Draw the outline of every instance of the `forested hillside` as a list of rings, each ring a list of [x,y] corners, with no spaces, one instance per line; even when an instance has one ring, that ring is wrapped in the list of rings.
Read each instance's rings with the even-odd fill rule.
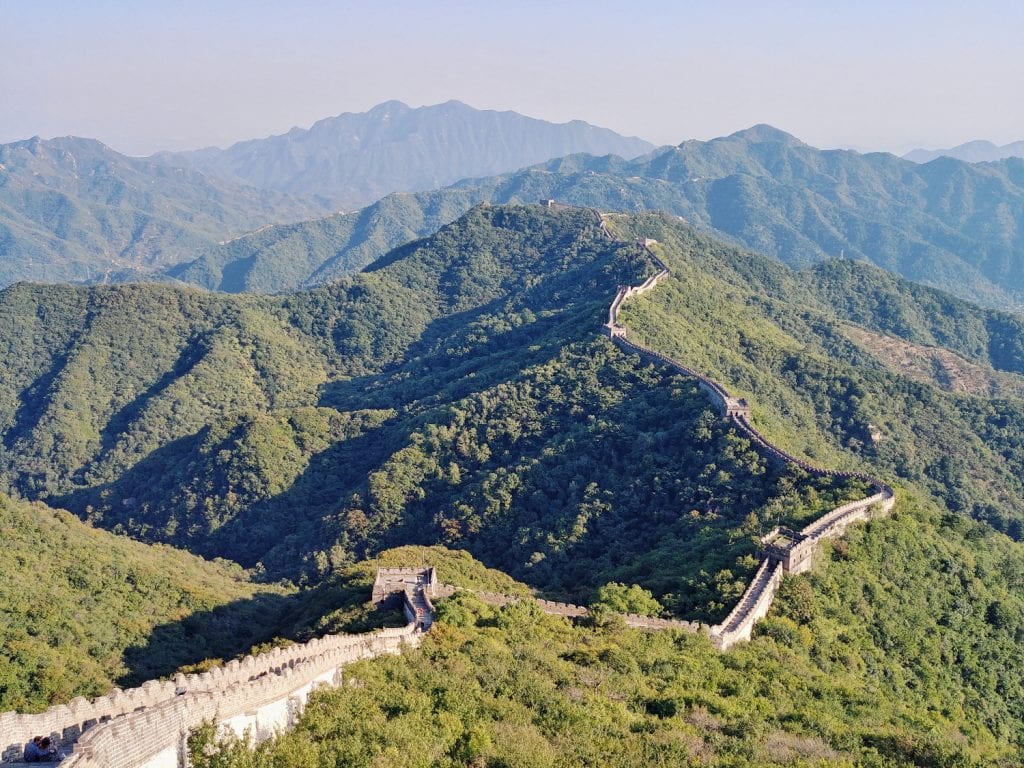
[[[461,216],[482,198],[473,191],[450,189],[416,194],[392,194],[358,211],[290,225],[267,228],[211,248],[194,260],[168,270],[163,277],[214,290],[234,293],[247,291],[271,293],[323,284],[355,273],[396,247],[416,238],[426,236]]]
[[[215,295],[163,285],[78,288],[19,285],[0,294],[0,409],[6,481],[18,491],[68,508],[104,527],[253,565],[268,580],[289,576],[313,588],[273,625],[280,635],[363,623],[360,611],[315,619],[356,598],[344,579],[367,580],[356,562],[395,545],[441,543],[458,548],[552,596],[586,602],[608,598],[610,581],[649,589],[655,611],[709,621],[724,616],[756,564],[757,536],[776,524],[798,524],[864,489],[773,466],[721,421],[694,382],[624,354],[598,333],[617,284],[638,282],[656,268],[633,238],[651,237],[672,275],[647,296],[626,303],[624,321],[644,342],[713,375],[752,401],[757,425],[788,449],[829,467],[866,468],[898,483],[901,501],[892,519],[872,522],[833,547],[827,569],[786,582],[775,613],[750,645],[719,657],[703,637],[630,633],[601,618],[593,629],[542,620],[525,605],[495,614],[463,597],[443,609],[437,631],[412,659],[376,661],[355,671],[363,685],[325,695],[296,734],[238,761],[280,766],[339,761],[370,765],[381,755],[409,755],[408,765],[506,761],[509,765],[640,764],[676,764],[698,758],[713,765],[957,765],[1014,764],[1024,743],[1019,645],[1024,638],[1024,584],[1020,581],[1024,461],[1024,402],[907,377],[873,342],[879,338],[948,353],[994,378],[1024,375],[1020,317],[982,309],[851,260],[798,271],[719,242],[665,215],[611,216],[609,240],[591,211],[484,205],[428,238],[394,250],[361,273],[326,287],[280,297]]]
[[[1024,553],[1019,545],[964,517],[941,512],[930,502],[904,495],[893,517],[853,528],[813,573],[789,579],[754,639],[723,655],[699,634],[626,630],[611,617],[581,627],[541,613],[528,602],[496,610],[465,594],[439,603],[439,617],[420,650],[346,667],[346,686],[316,694],[296,729],[250,752],[235,742],[213,746],[210,731],[196,734],[191,741],[196,768],[302,768],[309,765],[490,766],[707,766],[735,768],[830,766],[877,768],[1012,768],[1024,760],[1024,698],[1018,644],[1024,640]],[[408,552],[400,561],[412,566],[437,555]]]
[[[604,240],[589,211],[554,212],[535,207],[479,208],[427,240],[398,249],[358,276],[321,289],[279,298],[217,296],[160,285],[95,289],[17,286],[2,294],[0,344],[6,369],[1,414],[8,480],[21,492],[65,505],[104,526],[269,568],[272,573],[309,576],[394,543],[443,541],[468,547],[491,563],[563,595],[584,596],[605,577],[655,579],[657,555],[634,557],[670,531],[683,543],[723,525],[719,536],[751,536],[782,517],[800,518],[840,489],[814,488],[798,478],[776,477],[742,440],[722,430],[691,383],[666,389],[666,371],[645,370],[595,336],[615,287],[651,270],[639,249]],[[640,335],[750,395],[764,426],[784,443],[824,463],[869,463],[930,488],[955,508],[1020,537],[1022,412],[1020,401],[956,395],[899,375],[854,342],[849,326],[951,349],[985,370],[1021,373],[1020,319],[978,309],[849,261],[799,274],[696,234],[670,217],[649,216],[619,221],[621,231],[657,235],[675,275],[652,299],[629,308]],[[682,612],[714,613],[752,565],[750,543],[703,566],[690,556],[689,591],[706,571],[713,591],[684,598],[678,582],[659,584],[657,592]],[[637,514],[670,526],[646,529]]]
[[[279,299],[217,296],[156,285],[94,289],[17,286],[4,293],[4,350],[11,361],[3,420],[9,478],[21,491],[72,509],[100,525],[264,568],[273,575],[312,578],[392,544],[441,541],[465,547],[554,594],[583,599],[608,580],[631,577],[654,584],[667,609],[700,617],[718,617],[739,594],[755,565],[755,537],[769,524],[800,521],[858,489],[774,470],[742,439],[724,430],[694,385],[657,370],[644,371],[595,335],[615,286],[650,269],[636,248],[607,242],[589,211],[557,213],[535,208],[479,208],[424,242],[401,248],[357,278],[317,291]],[[660,555],[678,563],[671,577],[658,574]],[[137,329],[133,320],[142,314],[155,321]]]
[[[424,235],[475,203],[531,203],[547,198],[614,211],[665,211],[796,268],[839,257],[865,259],[909,279],[940,288],[984,305],[1018,308],[1024,304],[1024,163],[1017,158],[978,166],[947,158],[922,166],[890,155],[818,150],[768,126],[762,126],[708,142],[691,141],[632,160],[571,156],[512,174],[466,182],[441,191],[386,200],[361,212],[308,225],[268,232],[230,248],[220,248],[203,255],[194,266],[174,272],[180,279],[223,290],[285,290],[337,278],[398,244],[401,238]]]
[[[284,588],[254,584],[241,568],[226,562],[213,563],[165,546],[150,546],[88,527],[70,514],[0,496],[0,522],[4,543],[0,554],[0,710],[34,711],[81,695],[94,696],[106,693],[114,684],[137,685],[157,674],[169,674],[180,666],[208,658],[231,657],[272,636],[286,604]]]
[[[831,262],[797,274],[777,264],[708,242],[664,217],[645,217],[621,224],[629,232],[632,221],[643,221],[643,227],[631,229],[658,237],[673,276],[648,298],[627,305],[626,322],[648,344],[711,374],[753,400],[757,422],[780,442],[828,464],[848,462],[851,454],[880,469],[925,486],[951,508],[988,522],[1018,539],[1024,534],[1024,484],[1020,482],[1024,448],[1024,401],[954,393],[907,378],[858,343],[846,324],[851,321],[866,330],[954,350],[986,371],[1024,372],[1024,321],[1017,315],[983,310],[944,294],[903,281],[874,267],[850,262]]]
[[[0,287],[22,280],[76,281],[117,279],[125,274],[152,274],[168,266],[192,260],[217,243],[266,225],[312,218],[328,210],[322,201],[304,200],[206,176],[199,172],[150,160],[124,156],[94,140],[68,137],[43,141],[39,137],[0,146]]]

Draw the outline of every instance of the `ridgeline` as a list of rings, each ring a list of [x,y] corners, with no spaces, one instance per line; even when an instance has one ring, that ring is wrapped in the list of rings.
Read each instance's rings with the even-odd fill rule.
[[[622,240],[609,239],[592,211],[484,206],[427,240],[403,247],[341,284],[287,297],[217,297],[165,287],[51,290],[22,285],[1,295],[0,350],[10,371],[1,412],[9,482],[28,495],[61,501],[104,526],[190,547],[312,583],[392,544],[447,542],[528,582],[550,599],[594,606],[586,626],[569,627],[538,617],[530,599],[490,608],[469,591],[437,606],[438,624],[415,655],[353,664],[355,687],[315,697],[294,731],[245,758],[238,745],[208,743],[197,753],[290,766],[351,758],[358,765],[390,750],[438,764],[462,765],[479,758],[519,765],[685,761],[703,754],[710,765],[771,765],[823,760],[854,765],[997,764],[1019,752],[1022,693],[1014,652],[1023,628],[1021,547],[993,529],[1020,536],[1022,409],[1019,401],[956,393],[902,376],[857,339],[889,333],[916,344],[932,338],[992,375],[1019,375],[1020,343],[1012,320],[849,263],[798,273],[701,236],[668,216],[621,217],[613,223]],[[777,600],[749,643],[716,657],[704,636],[673,630],[636,636],[615,623],[619,610],[749,631],[770,583]],[[839,543],[816,545],[886,487],[864,474],[868,465],[901,481],[893,517],[854,527]],[[132,328],[140,301],[165,313],[161,335]],[[782,561],[798,573],[810,548],[827,567],[778,581]],[[942,318],[918,311],[922,298],[954,309]],[[629,301],[616,285],[658,285]],[[610,305],[611,342],[594,336]],[[876,287],[885,301],[857,302]],[[656,260],[638,242],[655,237]]]

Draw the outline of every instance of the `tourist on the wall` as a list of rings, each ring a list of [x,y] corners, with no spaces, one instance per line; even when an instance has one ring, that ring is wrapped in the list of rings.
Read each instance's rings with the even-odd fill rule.
[[[33,740],[25,745],[23,758],[26,763],[36,762],[52,762],[58,760],[58,756],[56,747],[52,745],[49,737],[45,737],[35,736]]]
[[[42,736],[35,736],[32,740],[25,745],[24,750],[23,758],[25,762],[38,762],[42,759],[43,753],[40,744],[42,740]]]
[[[50,737],[44,737],[40,743],[40,748],[43,754],[40,761],[48,762],[57,761],[59,758],[56,746],[52,745]]]

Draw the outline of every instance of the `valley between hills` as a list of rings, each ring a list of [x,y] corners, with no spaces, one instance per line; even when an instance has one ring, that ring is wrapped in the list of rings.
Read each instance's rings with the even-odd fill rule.
[[[1012,765],[1020,753],[1023,697],[1016,653],[1024,628],[1022,531],[1024,407],[1014,395],[953,391],[893,365],[872,340],[883,336],[942,350],[994,380],[1024,374],[1020,316],[978,307],[850,259],[800,269],[739,249],[664,213],[614,216],[612,240],[589,210],[487,204],[327,285],[275,296],[214,294],[167,283],[88,287],[19,284],[0,292],[0,432],[9,529],[63,520],[70,537],[91,536],[72,562],[47,557],[38,574],[69,596],[107,594],[108,602],[72,626],[53,615],[7,650],[3,708],[37,709],[151,677],[208,669],[258,643],[284,645],[327,632],[363,632],[387,618],[366,606],[373,567],[435,565],[444,583],[591,605],[592,616],[576,625],[543,614],[528,598],[499,609],[466,592],[437,603],[435,625],[416,651],[346,665],[348,685],[314,696],[293,730],[256,748],[200,730],[192,742],[195,765],[423,764],[605,765]],[[621,322],[638,342],[719,380],[752,405],[752,418],[767,439],[809,464],[878,475],[898,488],[893,514],[857,526],[823,548],[811,572],[786,578],[752,641],[720,654],[702,634],[629,630],[615,614],[639,613],[713,624],[725,618],[757,569],[761,537],[778,524],[797,529],[844,501],[868,495],[855,478],[819,476],[764,454],[751,434],[722,419],[695,379],[620,349],[598,333],[619,285],[638,285],[660,269],[635,242],[653,239],[667,273],[653,290],[622,305]],[[233,586],[186,598],[192,576],[165,585],[136,634],[103,639],[104,617],[131,615],[136,593],[110,594],[88,563],[123,545],[126,534],[179,560],[178,572]],[[7,616],[32,615],[27,583],[4,583]],[[93,528],[48,510],[40,503],[71,510]],[[40,676],[58,658],[73,674]],[[130,583],[152,580],[139,564]]]
[[[589,3],[123,2],[0,2],[0,767],[101,768],[1024,768],[1024,197],[1023,4],[1005,0],[919,4]]]

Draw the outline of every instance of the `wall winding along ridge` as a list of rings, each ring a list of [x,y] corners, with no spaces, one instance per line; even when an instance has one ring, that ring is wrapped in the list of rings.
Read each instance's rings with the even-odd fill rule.
[[[432,622],[433,607],[428,592],[432,586],[433,570],[405,570],[396,589],[408,622],[405,626],[356,635],[332,635],[238,660],[200,674],[180,675],[172,681],[149,681],[140,687],[126,691],[116,690],[90,701],[80,697],[39,714],[0,713],[0,746],[4,763],[21,761],[23,745],[35,735],[47,735],[64,753],[73,745],[73,753],[61,763],[62,768],[177,768],[187,764],[187,734],[209,720],[240,735],[248,731],[257,742],[293,725],[302,712],[311,690],[321,685],[339,685],[342,666],[386,653],[399,653],[403,646],[417,646]]]
[[[709,628],[708,633],[717,647],[723,650],[740,641],[749,639],[755,622],[767,614],[784,573],[801,573],[809,568],[818,542],[839,536],[851,522],[867,519],[875,513],[888,513],[895,503],[895,494],[890,486],[878,479],[864,473],[825,469],[793,456],[761,435],[750,421],[750,409],[745,400],[733,397],[723,385],[669,357],[630,340],[627,328],[620,323],[620,310],[626,299],[649,292],[670,275],[668,268],[650,247],[655,241],[645,240],[636,243],[657,266],[658,272],[636,287],[621,286],[610,306],[606,330],[612,341],[621,348],[653,363],[665,365],[685,375],[695,378],[700,386],[711,398],[723,416],[760,449],[776,461],[794,465],[812,475],[856,479],[870,483],[876,491],[869,496],[837,507],[798,532],[778,527],[762,539],[766,553],[754,577],[740,600],[723,622]],[[602,232],[612,241],[618,242],[607,228],[607,215],[593,210]]]
[[[418,645],[433,621],[432,597],[452,596],[459,588],[438,583],[434,569],[379,568],[371,599],[382,605],[398,599],[409,622],[405,626],[357,635],[331,635],[242,659],[200,674],[180,675],[172,681],[151,681],[128,691],[117,690],[91,701],[80,697],[39,714],[0,713],[0,761],[19,762],[24,743],[36,735],[48,735],[64,752],[73,745],[73,752],[61,765],[65,768],[180,768],[187,765],[187,735],[204,722],[212,721],[241,735],[247,731],[259,741],[293,725],[301,713],[311,691],[319,685],[339,685],[345,664]],[[653,240],[637,243],[659,270],[637,287],[621,286],[611,304],[605,329],[615,345],[650,362],[665,365],[696,380],[725,418],[775,461],[792,464],[813,475],[855,478],[871,483],[876,493],[833,509],[798,532],[778,527],[764,538],[765,556],[743,596],[722,623],[708,628],[692,622],[625,614],[626,625],[651,630],[705,631],[721,650],[750,637],[755,622],[766,615],[784,574],[808,570],[819,541],[840,535],[850,523],[870,517],[876,508],[887,513],[896,501],[892,488],[870,475],[823,469],[795,457],[769,442],[750,422],[750,408],[718,382],[662,354],[633,342],[618,317],[625,300],[648,293],[669,276],[669,270],[650,248]],[[545,613],[572,618],[588,616],[587,607],[539,600],[538,605]],[[505,605],[521,598],[475,590],[477,597],[490,604]],[[606,215],[593,211],[602,232],[613,242],[618,242],[606,227]]]

